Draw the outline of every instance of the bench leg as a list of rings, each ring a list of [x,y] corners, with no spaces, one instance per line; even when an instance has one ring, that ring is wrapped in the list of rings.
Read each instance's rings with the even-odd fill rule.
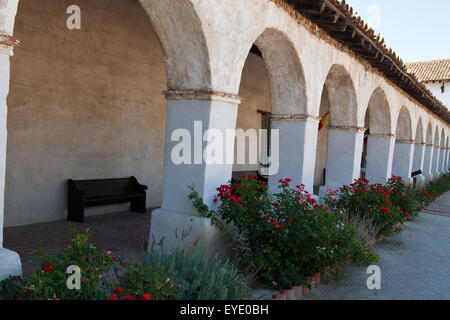
[[[84,207],[75,206],[71,207],[69,205],[68,212],[68,218],[66,218],[70,221],[81,223],[84,223]]]
[[[146,213],[146,199],[144,198],[140,198],[131,201],[131,206],[130,211],[135,212],[142,213]]]

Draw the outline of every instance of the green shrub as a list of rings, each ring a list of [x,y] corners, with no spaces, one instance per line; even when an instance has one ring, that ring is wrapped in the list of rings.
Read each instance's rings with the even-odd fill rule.
[[[337,211],[344,210],[348,216],[346,220],[361,221],[371,221],[374,225],[373,229],[378,232],[374,235],[378,238],[382,238],[401,232],[401,224],[418,216],[425,206],[429,204],[436,197],[423,189],[417,190],[406,184],[401,177],[395,176],[388,180],[387,185],[375,184],[371,184],[367,179],[358,179],[351,185],[341,187],[337,196],[335,192],[329,192],[324,199],[325,203]]]
[[[238,300],[251,299],[252,292],[249,285],[250,278],[240,273],[234,265],[228,260],[221,259],[217,253],[215,254],[210,253],[200,245],[190,249],[176,249],[169,254],[165,254],[160,250],[155,250],[147,256],[143,256],[143,264],[166,270],[179,286],[177,299],[186,300]]]
[[[153,267],[145,264],[140,261],[134,261],[125,265],[123,270],[118,277],[118,285],[113,291],[111,298],[117,300],[165,300],[176,299],[179,294],[180,287],[172,277],[171,277],[166,269],[157,267]]]
[[[319,206],[303,186],[290,187],[291,179],[280,180],[279,193],[269,196],[267,185],[251,177],[244,178],[242,183],[223,185],[218,188],[218,197],[215,202],[221,201],[216,210],[209,209],[193,188],[189,197],[201,215],[211,219],[212,223],[226,234],[231,243],[231,248],[248,265],[257,271],[262,280],[279,288],[285,288],[302,283],[306,278],[329,267],[343,266],[351,261],[368,265],[379,257],[363,244],[356,242],[356,229],[342,223],[342,214],[330,212],[327,207]],[[234,236],[227,229],[232,225],[235,229],[238,236]]]
[[[408,221],[417,217],[423,209],[426,206],[434,200],[435,196],[426,192],[425,189],[416,189],[409,185],[404,182],[401,177],[393,176],[388,182],[386,186],[387,189],[391,190],[389,198],[393,205],[403,212]]]
[[[425,190],[429,193],[433,194],[437,197],[450,190],[450,174],[446,174],[444,175],[438,179],[429,183],[425,188]]]
[[[35,258],[42,260],[42,265],[40,269],[35,271],[23,278],[11,278],[0,285],[1,295],[6,299],[57,300],[61,299],[68,300],[78,300],[105,299],[108,295],[108,282],[105,281],[106,275],[111,269],[118,266],[118,262],[111,255],[101,252],[91,245],[87,244],[88,234],[80,234],[75,237],[72,243],[63,254],[45,256],[40,251]],[[72,265],[77,265],[82,271],[81,284],[81,290],[69,290],[66,283],[69,276],[66,272],[67,268]],[[13,290],[7,289],[13,286],[16,288]]]
[[[41,251],[35,258],[42,260],[42,267],[24,277],[12,277],[0,283],[0,296],[7,300],[27,299],[34,300],[82,300],[127,299],[145,299],[151,296],[155,299],[174,298],[177,294],[176,287],[172,281],[167,281],[168,277],[166,272],[142,266],[136,263],[128,264],[111,255],[110,251],[102,252],[88,243],[89,234],[77,234],[72,242],[65,252],[61,254],[44,256]],[[81,273],[81,288],[72,290],[68,288],[67,281],[70,274],[65,273],[69,266],[79,266]],[[122,284],[124,289],[118,288]]]
[[[398,233],[402,230],[399,225],[406,220],[405,214],[395,206],[391,201],[390,195],[393,190],[379,184],[369,184],[369,181],[365,179],[357,179],[352,185],[341,187],[338,195],[331,193],[326,196],[324,201],[336,211],[345,210],[351,216],[355,216],[361,219],[368,218],[372,220],[378,231],[377,237],[386,237]]]

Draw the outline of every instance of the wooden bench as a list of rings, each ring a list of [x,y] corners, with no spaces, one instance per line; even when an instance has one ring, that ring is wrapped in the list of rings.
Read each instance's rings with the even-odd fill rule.
[[[84,223],[84,213],[85,207],[97,206],[130,202],[131,206],[130,210],[134,212],[146,213],[146,194],[147,186],[139,184],[136,178],[132,176],[133,177],[118,179],[81,180],[68,179],[68,220],[81,223]]]

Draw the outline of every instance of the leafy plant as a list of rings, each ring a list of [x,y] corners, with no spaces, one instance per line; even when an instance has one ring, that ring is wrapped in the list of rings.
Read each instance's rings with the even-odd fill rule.
[[[428,194],[433,194],[435,198],[440,195],[450,190],[450,174],[445,174],[447,175],[444,175],[438,179],[431,182],[425,187],[426,192],[430,193]]]
[[[253,177],[244,177],[241,183],[232,183],[220,186],[217,190],[218,195],[214,202],[219,203],[217,210],[208,208],[192,186],[190,197],[201,216],[211,219],[212,223],[226,234],[231,244],[231,249],[267,283],[273,284],[279,288],[285,288],[305,282],[306,277],[311,276],[327,267],[343,266],[351,261],[358,263],[368,263],[369,259],[376,260],[377,256],[363,244],[357,243],[355,229],[342,223],[342,215],[338,212],[333,214],[327,206],[320,206],[305,189],[305,185],[290,188],[291,179],[280,180],[279,192],[273,195],[269,194],[267,185]],[[229,231],[230,226],[234,226],[237,236]]]
[[[245,275],[239,271],[228,259],[221,259],[217,253],[215,254],[209,252],[202,245],[198,245],[191,249],[176,249],[170,253],[165,254],[160,250],[154,250],[151,254],[142,256],[142,263],[154,268],[166,269],[179,286],[177,299],[188,300],[242,300],[251,298],[252,292],[249,285],[250,279],[249,275]]]
[[[28,300],[83,300],[126,299],[130,300],[151,298],[158,299],[174,298],[177,294],[175,283],[167,281],[168,277],[165,271],[142,266],[135,262],[128,264],[113,256],[110,251],[102,252],[88,243],[89,233],[76,235],[71,244],[64,253],[55,255],[45,255],[40,251],[35,258],[42,260],[42,267],[24,277],[12,277],[0,283],[0,296],[7,300],[23,299]],[[70,275],[66,273],[69,266],[79,266],[81,273],[81,289],[68,289],[67,280]]]
[[[418,216],[425,206],[431,202],[436,196],[428,193],[423,189],[417,190],[406,184],[401,177],[395,176],[388,180],[387,185],[375,184],[371,184],[367,179],[358,179],[351,185],[341,187],[339,191],[329,192],[324,198],[324,202],[336,211],[343,210],[346,212],[346,220],[357,224],[369,222],[373,224],[373,228],[368,228],[377,232],[373,235],[378,238],[384,238],[398,233],[402,230],[401,225],[407,221]]]

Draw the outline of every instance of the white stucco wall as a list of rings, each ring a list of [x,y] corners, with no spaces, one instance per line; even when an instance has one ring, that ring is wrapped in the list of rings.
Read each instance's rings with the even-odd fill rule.
[[[71,2],[58,0],[21,0],[19,6],[14,35],[22,41],[11,61],[11,81],[8,99],[8,137],[5,205],[5,227],[66,219],[66,182],[67,178],[86,179],[121,177],[135,175],[141,183],[149,186],[147,207],[159,207],[162,201],[163,167],[166,115],[166,100],[161,92],[167,88],[163,51],[146,13],[135,0],[83,0],[78,3],[82,9],[82,30],[70,32],[65,26],[65,10]],[[270,89],[266,68],[262,58],[250,53],[244,67],[240,91],[242,103],[239,107],[237,129],[261,128],[261,115],[256,110],[270,111]],[[127,205],[87,208],[86,215],[127,210]],[[258,170],[258,165],[236,165],[234,170]]]
[[[445,82],[447,83],[441,82],[437,82],[435,83],[426,83],[426,85],[434,95],[446,105],[449,110],[450,108],[450,82]],[[444,92],[442,92],[441,88],[444,84]]]
[[[164,149],[165,99],[161,93],[166,87],[165,72],[161,47],[146,14],[135,0],[84,0],[78,2],[82,9],[82,30],[70,31],[65,27],[66,9],[73,2],[62,0],[24,0],[19,2],[14,35],[22,41],[11,61],[11,81],[8,102],[8,137],[5,204],[5,226],[10,226],[65,219],[66,215],[66,182],[67,178],[84,179],[123,177],[135,175],[141,183],[149,186],[147,202],[148,207],[160,206]],[[112,207],[99,207],[87,209],[87,215],[127,208],[121,205]]]
[[[240,95],[243,102],[239,109],[237,128],[258,128],[262,125],[256,109],[271,111],[270,102],[276,105],[276,113],[306,114],[317,118],[321,113],[323,87],[326,80],[332,91],[330,105],[333,125],[363,127],[369,101],[375,91],[382,91],[389,107],[389,133],[396,134],[398,113],[403,106],[410,115],[412,126],[409,139],[414,140],[418,119],[440,132],[443,127],[445,139],[448,135],[448,126],[348,50],[341,47],[305,20],[297,20],[286,10],[269,0],[214,0],[206,6],[199,0],[181,0],[171,7],[165,1],[141,0],[144,9],[134,0],[79,0],[82,10],[82,31],[70,31],[65,27],[66,7],[72,3],[67,0],[20,0],[14,35],[23,42],[12,59],[10,93],[8,100],[8,139],[5,212],[6,226],[65,219],[66,202],[65,182],[67,178],[97,178],[136,175],[141,182],[150,186],[148,206],[160,206],[164,149],[165,101],[160,92],[167,88],[165,75],[168,68],[168,89],[201,89]],[[317,165],[314,178],[319,182],[325,166],[327,129],[319,133]],[[254,42],[262,49],[265,60],[248,53]],[[88,214],[96,214],[113,208],[88,209]],[[235,166],[235,170],[255,170],[254,166]]]
[[[238,106],[238,114],[236,128],[241,129],[245,131],[249,129],[254,129],[258,130],[262,128],[262,115],[257,110],[271,113],[270,87],[269,80],[264,62],[262,58],[252,53],[250,53],[247,59],[243,70],[241,87],[240,88],[239,94],[242,99],[242,103]],[[246,164],[237,164],[237,147],[235,144],[235,164],[232,171],[255,171],[259,169],[259,165],[257,164],[249,164],[249,145],[247,140],[246,153]],[[258,153],[258,163],[260,158]]]

